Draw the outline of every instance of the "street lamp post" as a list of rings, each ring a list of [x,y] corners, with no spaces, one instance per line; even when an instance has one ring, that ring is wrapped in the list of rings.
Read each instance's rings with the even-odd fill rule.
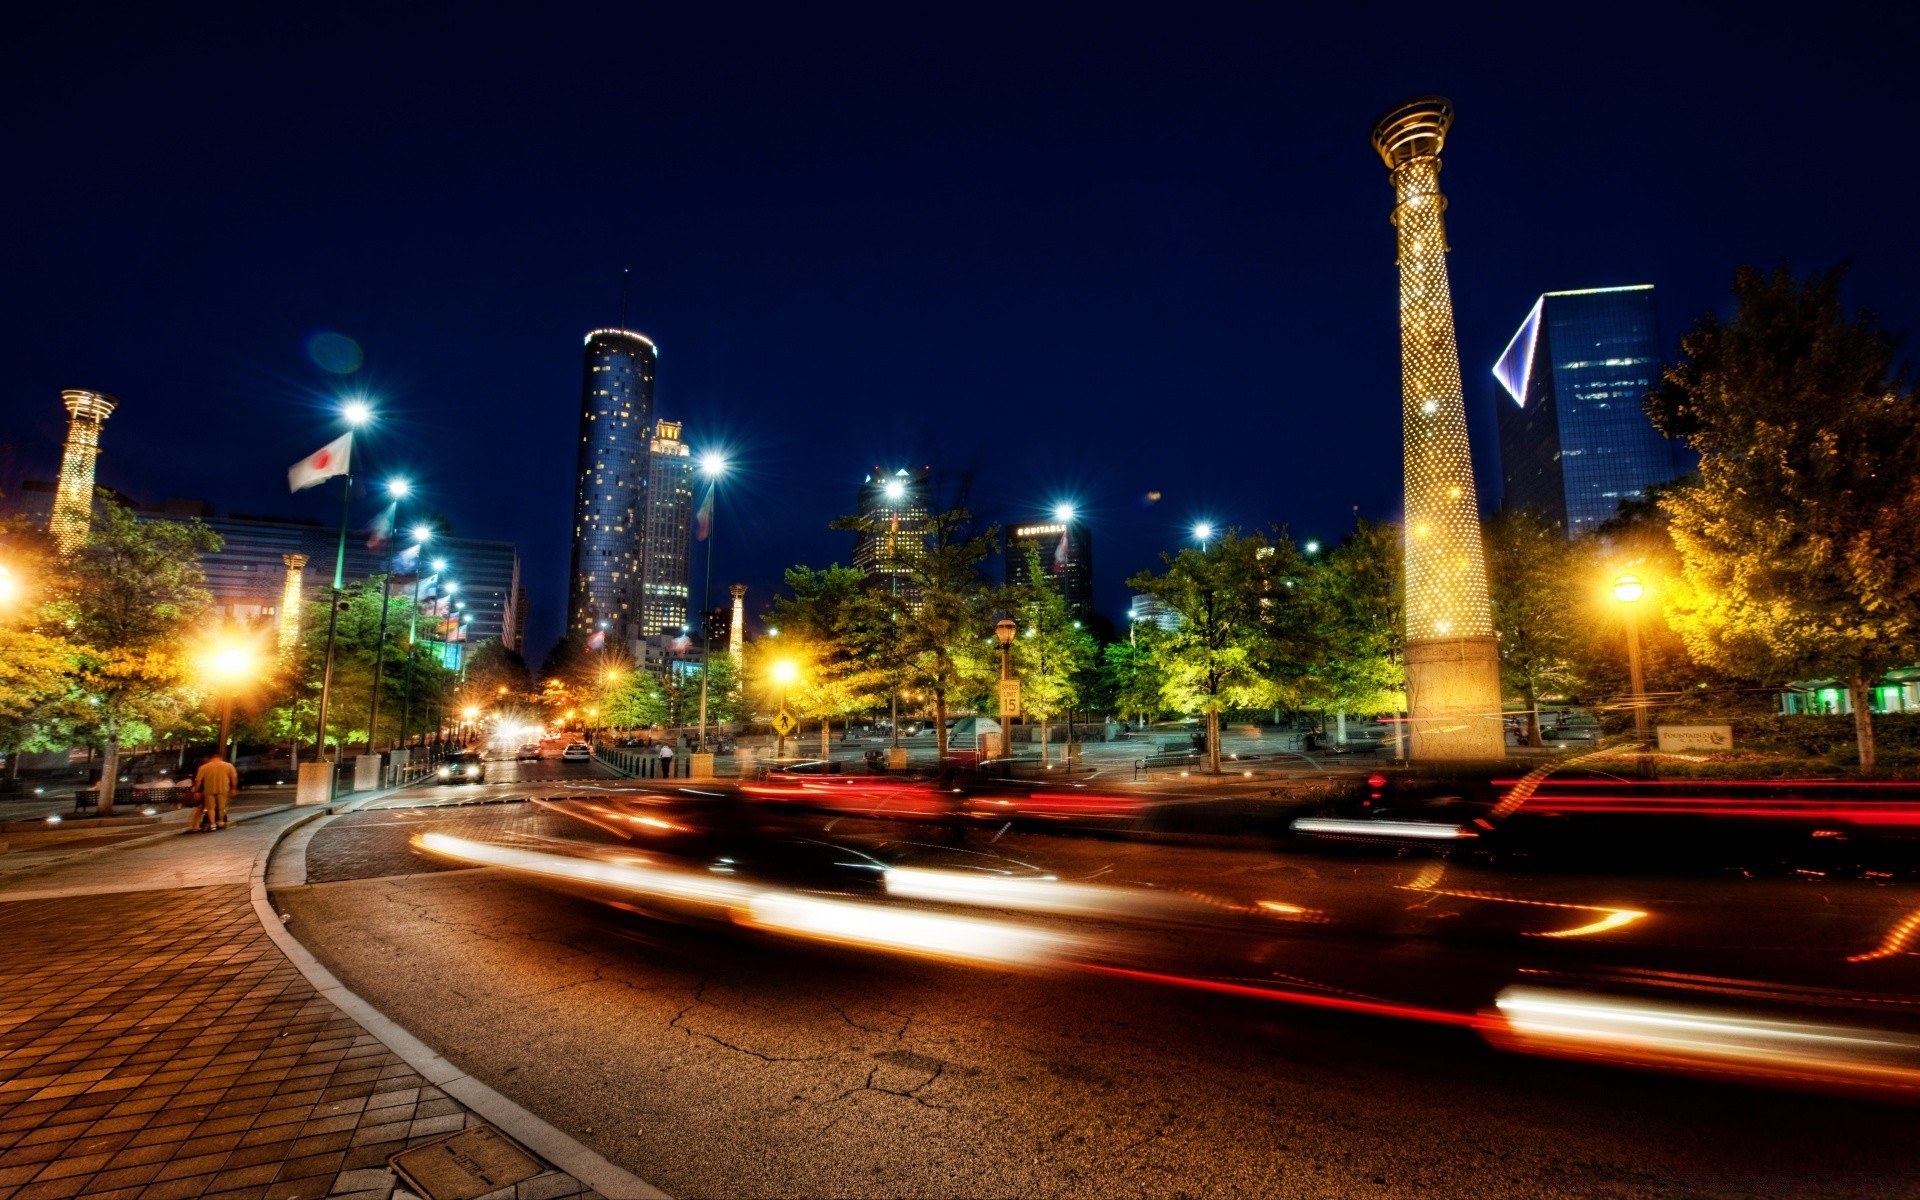
[[[384,643],[388,620],[399,502],[410,492],[410,485],[405,479],[393,479],[388,482],[386,489],[392,501],[389,511],[389,526],[387,532],[387,554],[383,577],[381,610],[373,668],[367,749],[370,755],[374,749],[382,686],[384,679]]]
[[[702,609],[703,647],[698,725],[698,744],[700,753],[707,753],[708,689],[711,664],[711,592],[717,523],[717,487],[727,465],[725,457],[717,453],[708,453],[702,457],[701,471],[709,480],[709,493],[705,505],[708,515],[706,538],[705,584]]]
[[[995,625],[994,634],[1001,650],[1001,665],[999,711],[1001,721],[1000,748],[1003,757],[1011,758],[1010,734],[1012,715],[1009,711],[1009,697],[1013,680],[1011,665],[1011,647],[1017,632],[1017,624],[1010,618],[1002,617]]]
[[[325,761],[326,728],[336,645],[337,622],[344,581],[344,555],[350,512],[352,474],[350,468],[344,475],[341,518],[336,557],[336,568],[331,591],[330,610],[321,689],[316,722],[316,763]],[[373,419],[370,407],[362,401],[352,401],[343,406],[342,415],[351,428],[356,429]],[[350,441],[348,463],[352,462]]]
[[[251,656],[240,646],[228,646],[216,652],[213,658],[214,672],[223,683],[220,729],[218,746],[222,756],[231,758],[228,751],[228,744],[231,738],[234,694],[241,680],[245,678],[252,666]]]
[[[1195,524],[1192,531],[1195,538],[1199,543],[1203,554],[1206,550],[1215,533],[1215,529],[1211,522],[1202,521]]]
[[[1645,753],[1648,739],[1648,725],[1638,624],[1638,606],[1644,594],[1644,585],[1636,575],[1624,574],[1615,580],[1612,590],[1615,599],[1622,605],[1626,627],[1631,695],[1630,700],[1634,714],[1635,737],[1641,748],[1639,763],[1641,775],[1651,775],[1653,762]]]
[[[403,746],[408,745],[411,713],[411,691],[417,642],[417,631],[420,594],[423,573],[418,565],[418,554],[432,535],[432,529],[424,524],[414,528],[416,565],[411,608],[409,613],[408,652],[403,685],[403,714],[401,726],[401,741]],[[445,567],[444,560],[434,560],[433,566],[436,571]]]

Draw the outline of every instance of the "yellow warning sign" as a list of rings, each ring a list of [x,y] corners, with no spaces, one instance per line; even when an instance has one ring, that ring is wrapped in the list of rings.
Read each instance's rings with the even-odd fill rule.
[[[771,721],[772,729],[781,737],[790,736],[798,726],[796,719],[787,711],[782,708]]]

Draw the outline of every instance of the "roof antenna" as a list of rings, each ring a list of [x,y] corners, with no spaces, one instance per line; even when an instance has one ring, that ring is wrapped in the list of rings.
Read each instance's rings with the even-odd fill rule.
[[[622,290],[622,303],[620,323],[619,327],[623,330],[627,329],[628,309],[630,290],[630,269],[623,267]]]

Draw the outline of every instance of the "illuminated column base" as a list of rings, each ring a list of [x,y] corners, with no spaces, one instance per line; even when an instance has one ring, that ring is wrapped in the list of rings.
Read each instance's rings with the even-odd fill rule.
[[[1406,674],[1409,710],[1410,756],[1415,762],[1502,759],[1506,754],[1497,638],[1489,636],[1412,640],[1406,646]]]

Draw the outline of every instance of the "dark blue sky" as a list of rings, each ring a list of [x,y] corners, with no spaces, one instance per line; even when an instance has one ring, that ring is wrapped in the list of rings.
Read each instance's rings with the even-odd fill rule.
[[[872,463],[934,463],[950,481],[971,472],[976,509],[1016,519],[1070,496],[1094,519],[1100,607],[1121,613],[1125,580],[1200,518],[1334,539],[1359,511],[1388,518],[1398,509],[1398,362],[1390,191],[1366,134],[1380,109],[1413,93],[1446,92],[1460,114],[1446,158],[1455,305],[1485,500],[1492,501],[1492,362],[1541,290],[1654,282],[1670,342],[1699,311],[1722,305],[1736,264],[1855,262],[1851,294],[1901,329],[1920,321],[1910,116],[1914,22],[1834,4],[1708,20],[1657,7],[1530,5],[1502,13],[1347,6],[1352,18],[1270,11],[987,8],[782,11],[473,6],[406,15],[339,8],[61,10],[9,29],[0,69],[9,127],[0,385],[12,477],[49,475],[64,425],[59,387],[97,387],[123,401],[106,431],[101,480],[143,498],[196,495],[222,507],[328,518],[327,494],[286,495],[285,466],[332,435],[329,395],[364,389],[386,415],[365,462],[416,478],[461,534],[518,542],[532,599],[535,661],[562,627],[583,332],[618,321],[621,269],[632,268],[631,324],[661,344],[658,414],[684,419],[696,445],[725,443],[743,467],[722,502],[717,583],[747,581],[757,608],[789,562],[847,561],[848,536],[827,531]],[[317,329],[346,333],[365,347],[365,368],[345,380],[315,368],[303,346]]]

